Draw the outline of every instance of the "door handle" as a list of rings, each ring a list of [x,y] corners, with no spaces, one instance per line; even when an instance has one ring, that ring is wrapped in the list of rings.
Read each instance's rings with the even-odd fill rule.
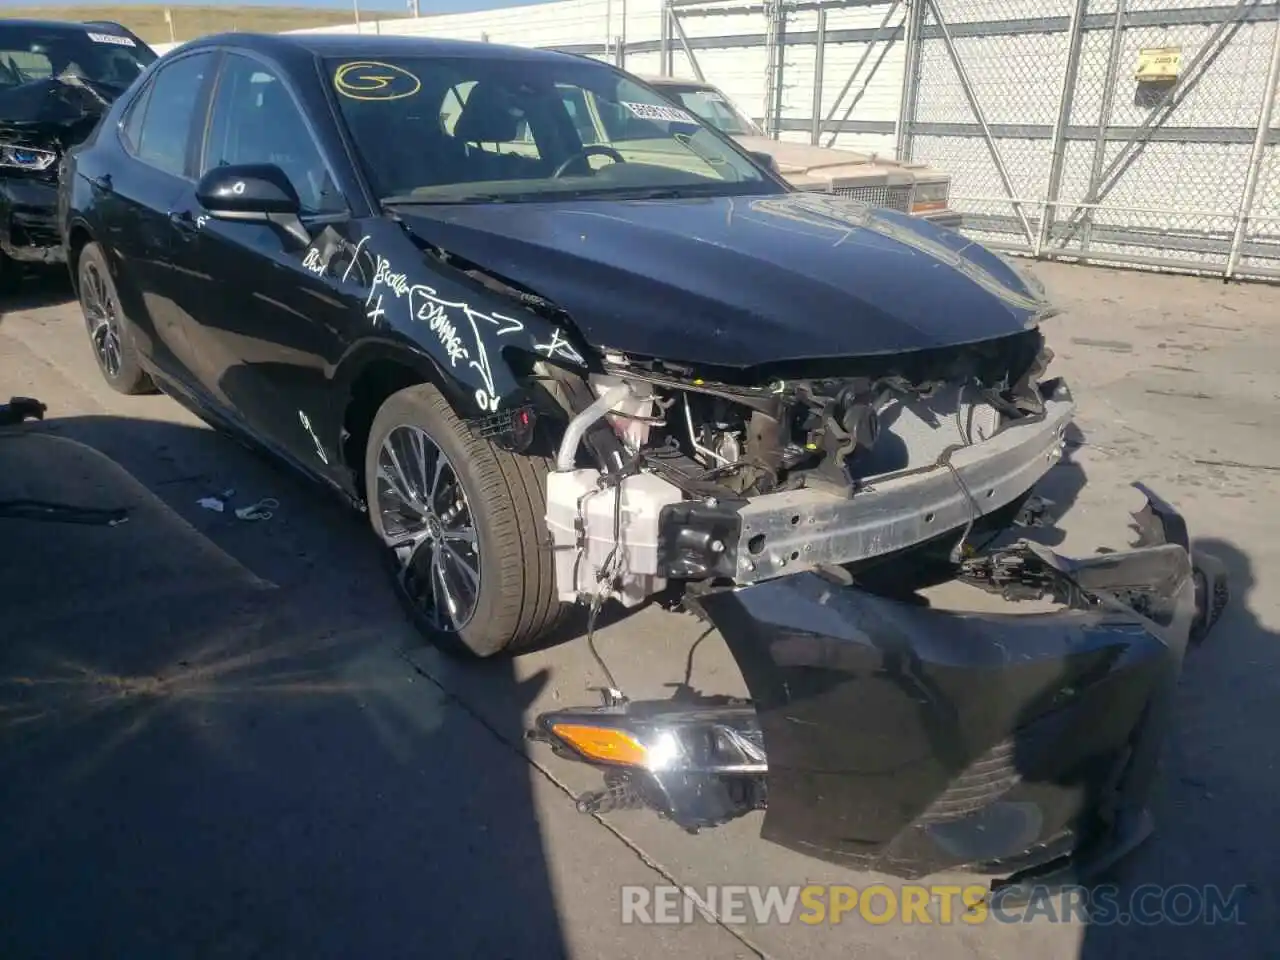
[[[89,181],[92,186],[102,190],[111,190],[112,186],[112,177],[110,172],[102,175],[94,177],[90,177]]]
[[[169,211],[168,219],[177,232],[186,239],[194,237],[197,231],[197,225],[190,212],[185,210],[179,211]]]

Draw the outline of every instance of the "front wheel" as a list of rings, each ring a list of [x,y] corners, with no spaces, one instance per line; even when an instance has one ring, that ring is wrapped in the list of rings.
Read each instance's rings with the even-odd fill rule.
[[[135,395],[156,392],[149,375],[142,369],[130,327],[120,308],[118,295],[102,249],[97,243],[89,243],[81,252],[77,266],[79,297],[91,344],[102,375],[111,387],[122,394]]]
[[[514,455],[473,434],[434,385],[420,384],[393,394],[380,408],[371,427],[365,458],[366,495],[372,527],[385,545],[395,572],[396,588],[422,634],[450,653],[480,657],[519,652],[546,635],[557,623],[566,607],[557,600],[553,559],[544,529],[547,457]]]

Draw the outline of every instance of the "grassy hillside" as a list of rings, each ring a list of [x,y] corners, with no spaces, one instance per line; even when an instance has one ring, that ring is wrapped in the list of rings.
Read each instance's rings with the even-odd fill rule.
[[[181,41],[223,31],[281,32],[287,30],[354,22],[352,10],[313,9],[287,6],[171,5],[174,38]],[[169,25],[164,21],[164,5],[86,5],[49,7],[2,7],[3,17],[69,20],[110,20],[123,24],[150,43],[165,43],[171,40]],[[387,19],[406,15],[386,12],[368,12],[361,10],[361,20]]]

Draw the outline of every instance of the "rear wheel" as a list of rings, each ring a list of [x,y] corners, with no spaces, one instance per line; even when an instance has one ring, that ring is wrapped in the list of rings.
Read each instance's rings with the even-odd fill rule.
[[[424,383],[393,394],[378,411],[371,428],[365,456],[366,494],[372,526],[387,548],[398,591],[421,633],[450,653],[480,657],[517,652],[535,643],[556,625],[565,607],[557,600],[551,551],[544,541],[545,488],[549,462],[543,457],[514,455],[473,434],[435,387]]]
[[[118,296],[103,253],[98,244],[90,242],[80,253],[77,268],[79,297],[91,344],[102,375],[109,385],[122,394],[133,395],[155,392],[155,386],[140,365],[131,327],[120,309]]]

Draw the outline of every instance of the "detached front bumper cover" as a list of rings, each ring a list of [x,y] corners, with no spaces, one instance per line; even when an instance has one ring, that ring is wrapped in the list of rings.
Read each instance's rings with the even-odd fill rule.
[[[763,838],[820,859],[912,878],[959,866],[990,874],[1077,879],[1102,867],[1146,837],[1145,807],[1172,696],[1189,641],[1203,637],[1226,603],[1225,585],[1212,560],[1193,560],[1185,523],[1174,508],[1141,486],[1148,500],[1136,518],[1140,541],[1129,551],[1073,560],[1026,540],[966,562],[963,578],[1012,600],[1049,595],[1063,606],[1051,613],[961,614],[885,598],[807,572],[708,595],[700,601],[739,664],[752,699],[746,702],[684,697],[559,711],[540,716],[531,737],[551,743],[558,753],[602,768],[606,787],[579,799],[584,813],[645,806],[692,832],[764,807]]]

